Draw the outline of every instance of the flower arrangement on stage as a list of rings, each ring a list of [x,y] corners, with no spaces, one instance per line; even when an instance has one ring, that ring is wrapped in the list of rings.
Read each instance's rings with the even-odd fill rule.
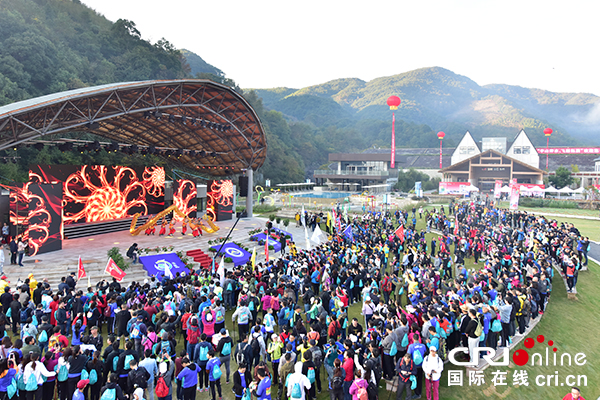
[[[172,252],[174,250],[174,246],[166,246],[162,247],[160,246],[156,246],[158,247],[150,248],[144,248],[139,250],[142,252],[144,252],[144,254],[148,254],[153,252],[160,253]]]

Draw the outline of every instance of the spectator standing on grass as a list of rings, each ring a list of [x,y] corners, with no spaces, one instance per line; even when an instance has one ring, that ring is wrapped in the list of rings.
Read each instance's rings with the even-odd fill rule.
[[[564,396],[563,399],[564,400],[586,400],[581,396],[580,392],[580,389],[576,387],[572,387],[571,392]]]

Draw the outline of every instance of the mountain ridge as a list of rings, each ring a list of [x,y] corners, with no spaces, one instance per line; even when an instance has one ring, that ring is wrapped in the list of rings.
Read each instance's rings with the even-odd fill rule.
[[[294,119],[306,113],[298,108],[292,114],[286,106],[286,99],[298,96],[310,96],[330,99],[341,106],[347,112],[344,118],[389,120],[390,113],[385,101],[391,95],[396,95],[403,99],[395,118],[429,126],[434,130],[450,130],[450,137],[457,139],[469,129],[478,140],[483,136],[512,136],[521,129],[526,129],[536,144],[546,143],[542,132],[545,127],[553,127],[554,133],[551,140],[556,144],[577,145],[587,141],[600,145],[600,128],[596,127],[600,119],[600,97],[587,93],[559,93],[541,89],[502,84],[492,84],[481,86],[469,78],[441,67],[426,67],[389,76],[381,77],[366,81],[356,78],[341,78],[302,88],[253,89],[264,101],[264,105]],[[307,108],[315,107],[305,101]]]

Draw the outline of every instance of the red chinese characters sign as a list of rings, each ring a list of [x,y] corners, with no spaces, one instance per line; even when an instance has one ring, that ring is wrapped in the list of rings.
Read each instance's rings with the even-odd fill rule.
[[[600,147],[565,147],[559,148],[553,147],[555,148],[538,148],[536,149],[539,154],[600,154]]]

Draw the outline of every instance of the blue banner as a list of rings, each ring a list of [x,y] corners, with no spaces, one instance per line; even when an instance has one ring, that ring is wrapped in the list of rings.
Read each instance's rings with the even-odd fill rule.
[[[189,270],[177,255],[176,253],[165,253],[161,254],[144,256],[139,257],[140,262],[143,264],[143,267],[147,272],[149,276],[156,276],[157,278],[162,280],[163,276],[169,277],[170,273],[174,278],[177,273],[185,272],[188,275]]]
[[[236,266],[245,264],[249,261],[251,257],[251,253],[250,253],[233,243],[227,243],[223,245],[219,244],[210,247],[215,250],[216,258],[222,256],[226,258],[229,257],[233,260],[233,264]],[[221,247],[221,253],[216,255],[216,253]],[[216,265],[220,261],[220,257],[216,263]]]
[[[343,232],[343,234],[347,239],[351,241],[353,240],[353,236],[352,227],[351,225],[348,225]]]
[[[293,241],[293,235],[290,233],[286,231],[274,227],[270,229],[272,231],[278,235],[280,235],[282,234],[290,237],[290,240]]]
[[[256,241],[263,245],[266,239],[266,234],[262,233],[261,233],[254,235],[250,238],[254,241]],[[281,245],[279,241],[270,237],[269,240],[269,245],[273,246],[275,252],[279,252],[281,249]]]

